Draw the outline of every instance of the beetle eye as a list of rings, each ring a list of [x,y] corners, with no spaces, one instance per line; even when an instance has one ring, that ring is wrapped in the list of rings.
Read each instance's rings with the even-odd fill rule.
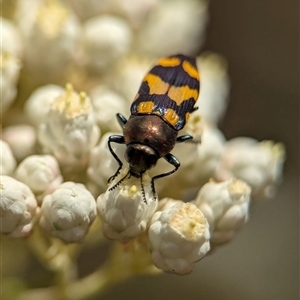
[[[125,158],[128,163],[130,163],[132,160],[136,151],[135,150],[134,148],[130,147],[128,147],[125,153]]]
[[[157,159],[158,159],[156,155],[148,155],[147,158],[146,162],[149,169],[154,166],[156,165]]]

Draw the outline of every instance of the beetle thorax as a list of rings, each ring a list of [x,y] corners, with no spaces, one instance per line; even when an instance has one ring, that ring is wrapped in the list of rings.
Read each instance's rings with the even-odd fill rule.
[[[124,128],[124,136],[126,145],[132,144],[136,144],[145,145],[152,149],[157,153],[158,158],[162,157],[169,153],[173,149],[175,145],[178,132],[164,121],[162,118],[156,115],[135,115],[130,117]]]

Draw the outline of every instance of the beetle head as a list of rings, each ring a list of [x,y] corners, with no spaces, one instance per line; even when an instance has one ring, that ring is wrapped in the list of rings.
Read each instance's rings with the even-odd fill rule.
[[[125,158],[128,163],[129,163],[130,167],[130,173],[135,176],[139,177],[146,171],[154,167],[156,164],[159,157],[158,153],[152,148],[146,145],[137,143],[133,143],[128,145],[125,154]]]

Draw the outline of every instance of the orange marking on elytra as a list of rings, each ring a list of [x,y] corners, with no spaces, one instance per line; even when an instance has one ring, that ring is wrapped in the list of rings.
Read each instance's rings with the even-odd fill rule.
[[[170,124],[174,126],[177,122],[178,122],[179,118],[178,114],[172,109],[168,108],[170,109],[167,109],[163,116]]]
[[[138,113],[150,113],[152,112],[154,107],[154,103],[151,101],[145,101],[140,103],[139,104],[137,110]]]
[[[185,85],[186,86],[179,87],[171,86],[168,92],[168,96],[174,101],[175,101],[178,106],[185,100],[192,98],[196,101],[197,101],[199,94],[197,90],[195,89],[190,88],[189,86]]]
[[[188,121],[190,117],[190,113],[188,112],[186,112],[185,117],[186,122],[188,122]]]
[[[166,94],[169,88],[169,84],[163,81],[159,76],[149,73],[145,76],[144,81],[148,82],[149,89],[149,93],[150,95],[155,94],[161,95]]]
[[[180,65],[181,60],[179,58],[175,57],[166,57],[168,58],[163,58],[157,61],[156,65],[158,65],[164,67],[174,67]]]
[[[200,79],[200,75],[197,69],[198,68],[196,68],[191,64],[187,61],[184,61],[182,65],[183,68],[186,73],[188,73],[188,75],[198,80]]]

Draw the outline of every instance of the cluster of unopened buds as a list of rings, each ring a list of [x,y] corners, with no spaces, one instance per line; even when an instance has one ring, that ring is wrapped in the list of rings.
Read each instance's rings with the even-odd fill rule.
[[[214,53],[202,53],[196,59],[201,76],[200,96],[197,105],[199,109],[192,114],[182,133],[191,135],[200,143],[184,143],[177,145],[172,152],[182,164],[176,173],[155,181],[156,195],[151,182],[152,177],[171,168],[165,161],[159,160],[157,166],[138,178],[128,175],[127,162],[123,159],[126,145],[113,144],[114,151],[124,164],[120,172],[108,185],[108,180],[117,170],[118,164],[107,147],[108,136],[122,133],[115,116],[119,112],[129,117],[129,109],[142,79],[157,58],[178,52],[193,53],[201,46],[203,33],[207,20],[207,1],[166,1],[148,0],[112,1],[40,0],[28,1],[14,1],[14,10],[1,20],[1,73],[1,108],[2,116],[0,196],[0,228],[3,236],[27,240],[44,266],[70,274],[72,256],[66,249],[74,244],[79,247],[84,242],[99,241],[101,234],[115,242],[106,266],[106,273],[95,272],[87,278],[96,286],[86,291],[82,282],[76,284],[76,275],[64,281],[69,299],[85,299],[103,286],[97,287],[97,280],[108,282],[114,280],[113,272],[124,273],[124,278],[139,273],[156,273],[160,270],[181,275],[188,274],[193,270],[194,264],[223,244],[230,242],[249,219],[249,207],[253,202],[272,197],[280,180],[285,155],[283,145],[270,141],[258,141],[243,136],[227,141],[216,125],[225,113],[229,87],[229,82],[225,59]],[[172,34],[175,25],[176,35]]]

